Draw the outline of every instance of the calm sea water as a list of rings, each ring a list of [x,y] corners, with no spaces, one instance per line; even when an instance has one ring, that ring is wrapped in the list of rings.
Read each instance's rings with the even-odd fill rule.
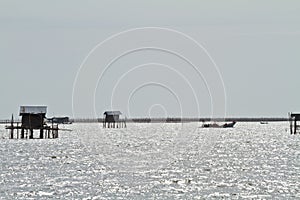
[[[72,132],[62,131],[58,139],[52,140],[12,140],[6,139],[8,135],[3,126],[0,127],[0,199],[6,199],[106,199],[217,199],[221,198],[230,199],[300,199],[300,135],[289,135],[287,123],[270,123],[264,126],[257,123],[238,123],[234,129],[206,129],[200,128],[201,124],[195,123],[185,124],[129,124],[127,129],[103,129],[99,124],[77,124],[62,126],[73,130]]]

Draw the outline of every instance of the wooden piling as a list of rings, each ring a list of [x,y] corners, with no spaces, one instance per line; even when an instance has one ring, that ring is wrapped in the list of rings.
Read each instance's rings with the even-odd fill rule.
[[[295,116],[294,123],[294,134],[296,134],[297,128],[297,120]]]
[[[19,128],[17,128],[17,139],[19,139]],[[19,127],[19,123],[17,123],[17,127]]]
[[[14,130],[13,126],[14,122],[13,114],[12,113],[11,126],[11,128],[10,132],[11,130],[10,135],[10,139],[14,139]]]
[[[25,131],[23,127],[21,130],[21,139],[24,139],[25,135]]]
[[[290,130],[290,133],[293,134],[297,134],[298,131],[299,133],[299,126],[297,124],[298,120],[300,120],[300,114],[297,114],[289,113]]]
[[[33,135],[33,129],[30,129],[29,135],[29,139],[33,139],[34,138]]]
[[[40,137],[38,138],[43,139],[44,135],[43,132],[45,131],[42,129],[40,129]]]

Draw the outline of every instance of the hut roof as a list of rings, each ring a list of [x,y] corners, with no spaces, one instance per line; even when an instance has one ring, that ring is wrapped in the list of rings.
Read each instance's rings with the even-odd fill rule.
[[[20,115],[27,114],[46,114],[47,110],[47,107],[45,106],[20,106]]]
[[[293,117],[300,116],[300,113],[292,113],[291,116]]]
[[[292,118],[296,118],[296,120],[300,120],[300,113],[292,113],[291,116]]]
[[[108,111],[104,112],[104,115],[119,115],[123,114],[119,111]]]

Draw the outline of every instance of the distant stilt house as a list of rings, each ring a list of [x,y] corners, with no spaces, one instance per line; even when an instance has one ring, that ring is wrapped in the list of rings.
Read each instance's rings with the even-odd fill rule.
[[[119,111],[106,111],[105,113],[104,111],[103,124],[103,128],[121,128],[125,127],[126,129],[126,120],[124,119],[120,119],[120,115],[123,114]]]
[[[34,130],[39,130],[39,134],[37,138],[41,139],[46,138],[58,138],[58,128],[57,124],[51,123],[53,124],[49,127],[46,123],[46,117],[47,107],[45,106],[21,106],[20,108],[21,124],[17,123],[16,126],[12,115],[10,126],[7,126],[6,129],[10,130],[10,139],[15,139],[13,138],[22,139],[26,138],[30,139],[34,139]],[[14,130],[17,130],[16,136]],[[21,131],[21,133],[18,132]]]
[[[290,113],[289,114],[290,130],[291,134],[295,134],[299,133],[300,127],[297,123],[299,120],[300,122],[300,114]]]

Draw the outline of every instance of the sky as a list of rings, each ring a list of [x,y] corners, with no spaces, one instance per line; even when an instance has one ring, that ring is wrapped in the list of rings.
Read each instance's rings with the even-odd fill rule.
[[[79,118],[98,117],[106,110],[120,110],[128,117],[196,117],[219,116],[246,117],[286,117],[288,112],[300,111],[300,94],[298,90],[300,70],[300,2],[295,0],[278,1],[274,0],[233,0],[223,1],[211,0],[207,1],[195,0],[180,1],[172,0],[164,0],[140,1],[136,0],[110,1],[32,1],[0,0],[0,88],[1,94],[0,119],[8,119],[12,113],[18,115],[20,105],[48,105],[48,116],[67,116]]]

